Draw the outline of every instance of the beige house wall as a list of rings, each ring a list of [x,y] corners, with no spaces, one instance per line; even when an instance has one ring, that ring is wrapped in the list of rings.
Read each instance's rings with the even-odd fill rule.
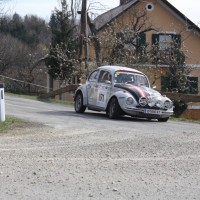
[[[196,33],[191,30],[188,30],[187,24],[174,13],[166,8],[165,5],[162,5],[158,3],[154,0],[155,1],[150,1],[153,3],[154,7],[153,11],[149,12],[147,12],[149,17],[158,29],[158,32],[170,32],[174,33],[181,34],[181,38],[183,42],[182,48],[185,52],[187,56],[186,63],[187,64],[189,64],[200,65],[200,37],[199,33]],[[148,41],[151,41],[151,34],[148,34]],[[146,3],[141,3],[141,7],[145,7]]]
[[[165,33],[172,33],[181,34],[181,38],[183,42],[182,48],[185,52],[187,56],[186,63],[186,64],[199,65],[200,65],[200,34],[191,30],[188,30],[187,24],[176,14],[168,9],[164,4],[162,5],[156,0],[152,0],[150,1],[142,1],[128,11],[126,12],[116,20],[119,25],[123,24],[124,26],[127,25],[131,25],[130,18],[131,13],[135,13],[135,9],[138,10],[145,10],[146,8],[147,3],[152,3],[154,7],[155,8],[151,11],[147,11],[148,21],[148,23],[151,23],[152,25],[156,30],[154,33],[158,32]],[[152,32],[148,32],[146,36],[146,39],[147,43],[151,44]]]

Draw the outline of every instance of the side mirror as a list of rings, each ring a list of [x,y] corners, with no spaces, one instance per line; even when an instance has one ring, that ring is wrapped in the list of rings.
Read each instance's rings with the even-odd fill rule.
[[[158,88],[155,86],[151,87],[155,90]]]
[[[105,82],[106,84],[110,84],[111,86],[112,82],[108,80],[107,80]]]

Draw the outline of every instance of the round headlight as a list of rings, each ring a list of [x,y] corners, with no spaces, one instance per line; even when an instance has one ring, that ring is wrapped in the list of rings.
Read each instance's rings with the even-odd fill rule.
[[[158,100],[155,105],[159,108],[163,107],[162,106],[162,101]]]
[[[149,107],[153,107],[155,105],[155,101],[152,97],[152,96],[149,95],[147,98],[147,102]]]
[[[139,101],[140,106],[144,106],[143,107],[147,105],[147,99],[145,97],[141,97],[139,100]]]
[[[126,104],[129,105],[131,105],[133,102],[134,101],[132,97],[128,97],[126,100]]]
[[[152,107],[155,105],[155,101],[152,100],[154,99],[150,99],[148,100],[148,104],[151,108]]]
[[[164,108],[167,109],[171,108],[172,105],[170,101],[168,100],[167,99],[164,103]]]

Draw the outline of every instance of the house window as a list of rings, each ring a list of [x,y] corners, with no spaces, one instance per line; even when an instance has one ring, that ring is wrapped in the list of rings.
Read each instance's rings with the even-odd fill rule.
[[[154,5],[152,3],[148,3],[146,6],[146,10],[148,11],[152,11],[154,9]]]
[[[128,32],[129,31],[125,32],[126,31],[117,33],[117,35],[116,35],[118,39],[119,39],[126,45],[130,45],[131,47],[131,44],[134,48],[138,46],[144,46],[146,43],[146,37],[145,33],[140,33],[136,35],[136,34],[130,31]]]
[[[169,34],[165,35],[159,35],[159,49],[162,50],[166,50],[171,48],[173,43],[172,35],[167,35]]]
[[[177,34],[173,34],[166,33],[168,34],[162,33],[158,33],[160,34],[152,34],[152,47],[153,57],[154,55],[153,63],[162,64],[168,64],[171,59],[171,61],[175,59],[178,60],[176,61],[180,60],[180,56],[181,54],[180,50],[181,44],[181,35]]]
[[[136,34],[130,31],[128,33],[128,31],[126,32],[121,32],[117,33],[117,38],[121,40],[122,44],[123,45],[119,47],[122,47],[124,51],[125,50],[134,51],[138,57],[140,57],[145,54],[146,46],[146,35],[147,34],[143,33]]]
[[[152,34],[152,45],[159,45],[159,49],[161,50],[165,50],[169,48],[176,48],[174,47],[180,48],[181,46],[181,35],[179,34],[173,34],[175,33],[171,34],[167,33],[166,34],[164,33],[161,33],[157,34]]]

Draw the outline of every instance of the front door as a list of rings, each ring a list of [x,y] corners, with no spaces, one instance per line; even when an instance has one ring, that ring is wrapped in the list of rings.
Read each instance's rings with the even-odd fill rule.
[[[87,87],[86,85],[87,89],[88,105],[93,106],[97,105],[96,104],[96,98],[98,91],[98,82],[97,84],[98,78],[99,70],[94,71],[91,75],[90,73],[90,75],[87,82]]]
[[[112,84],[112,78],[111,74],[107,71],[103,71],[103,69],[100,73],[98,80],[98,85],[96,100],[96,106],[99,107],[105,108],[107,104],[107,102],[110,96]]]

